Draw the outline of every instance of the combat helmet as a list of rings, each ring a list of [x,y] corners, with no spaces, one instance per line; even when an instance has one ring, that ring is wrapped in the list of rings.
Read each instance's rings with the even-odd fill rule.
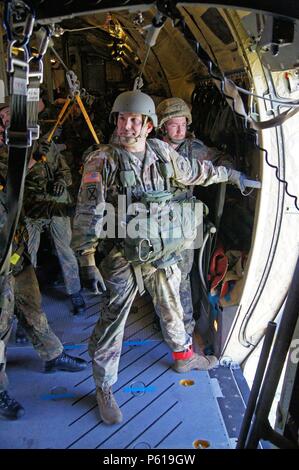
[[[126,113],[132,113],[141,114],[149,117],[153,123],[154,127],[157,127],[158,121],[155,109],[155,104],[151,97],[144,93],[139,90],[132,91],[127,91],[122,93],[115,99],[110,115],[110,120],[112,120],[114,114],[119,112]]]
[[[192,122],[192,118],[190,110],[188,106],[183,99],[175,97],[171,97],[173,98],[168,98],[159,103],[157,107],[157,113],[159,122],[158,127],[161,128],[165,122],[172,118],[177,117],[186,117],[187,125],[190,125]]]

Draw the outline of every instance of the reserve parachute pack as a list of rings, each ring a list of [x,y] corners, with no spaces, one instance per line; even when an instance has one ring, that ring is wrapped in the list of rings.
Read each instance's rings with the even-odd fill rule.
[[[118,150],[121,170],[120,179],[126,195],[127,205],[127,214],[131,213],[132,207],[135,215],[127,215],[126,235],[124,241],[124,253],[127,260],[133,264],[152,263],[158,267],[170,263],[173,256],[181,251],[191,247],[198,233],[198,228],[202,223],[203,203],[195,198],[190,191],[181,192],[177,196],[170,191],[170,180],[173,175],[173,167],[162,154],[160,147],[151,141],[150,146],[159,159],[160,172],[165,181],[165,190],[144,192],[139,202],[132,203],[132,190],[136,184],[135,174],[130,165],[128,152]],[[131,204],[131,210],[128,209]]]

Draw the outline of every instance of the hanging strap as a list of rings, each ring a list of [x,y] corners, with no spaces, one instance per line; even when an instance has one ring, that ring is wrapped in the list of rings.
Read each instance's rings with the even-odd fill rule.
[[[33,11],[25,2],[5,2],[4,25],[6,29],[8,41],[7,68],[10,78],[10,91],[11,95],[10,110],[11,116],[10,127],[6,129],[6,143],[8,147],[7,196],[7,208],[8,212],[7,221],[0,234],[0,275],[4,275],[8,271],[11,246],[21,210],[28,157],[32,144],[32,140],[38,138],[39,130],[37,123],[37,92],[43,76],[42,61],[43,56],[46,51],[51,31],[45,26],[46,34],[41,44],[38,56],[33,63],[37,64],[37,70],[29,72],[29,63],[32,58],[29,53],[29,43],[32,33],[35,19]],[[14,46],[18,47],[18,56],[13,50]],[[32,91],[27,91],[27,84]],[[20,27],[24,28],[20,35]],[[25,10],[26,14],[25,20],[23,16]]]
[[[40,87],[41,80],[41,76],[39,72],[33,73],[29,73],[29,82],[27,100],[27,126],[30,131],[33,140],[37,140],[39,137],[38,113],[38,107]]]
[[[296,107],[283,112],[271,119],[266,121],[262,121],[260,122],[256,121],[252,118],[250,118],[250,122],[252,123],[252,127],[257,130],[261,130],[279,126],[281,125],[290,118],[297,114],[299,111],[299,107]]]
[[[14,235],[20,212],[22,201],[26,171],[26,167],[28,152],[32,142],[31,132],[27,128],[27,87],[29,71],[29,56],[27,44],[33,28],[34,16],[29,13],[24,28],[24,40],[19,44],[12,36],[12,32],[13,14],[17,13],[13,10],[13,6],[6,4],[5,17],[4,23],[7,31],[8,41],[8,60],[7,65],[10,76],[10,88],[11,94],[10,112],[11,114],[10,127],[6,129],[6,142],[9,148],[8,157],[7,184],[7,221],[0,233],[0,247],[1,251],[0,270],[1,274],[7,272],[9,265],[9,258],[10,248]],[[13,47],[18,43],[23,54],[22,59],[13,55]]]
[[[147,142],[148,145],[154,153],[158,156],[159,160],[159,164],[160,170],[162,175],[165,180],[165,189],[169,192],[171,187],[170,180],[174,175],[174,173],[172,163],[167,160],[163,154],[161,149],[158,143],[151,139],[150,138]]]
[[[68,69],[68,68],[52,45],[51,44],[51,49],[64,68],[66,72],[66,78],[68,83],[71,99],[69,96],[58,118],[57,122],[48,139],[50,141],[58,125],[62,125],[65,121],[71,111],[71,107],[66,114],[63,118],[63,116],[71,100],[75,100],[78,104],[81,111],[84,117],[90,131],[96,143],[99,144],[100,142],[97,135],[95,131],[92,123],[85,108],[80,96],[81,92],[80,87],[80,83],[76,75],[73,70]],[[84,91],[82,89],[82,94]]]
[[[80,83],[76,75],[73,70],[69,70],[66,72],[66,76],[69,87],[70,93],[73,99],[76,100],[83,115],[90,131],[97,145],[100,143],[90,119],[86,110],[80,96],[81,92],[80,87]]]
[[[126,210],[131,205],[132,201],[132,189],[136,184],[136,179],[135,174],[131,167],[129,160],[129,157],[126,151],[120,152],[118,148],[114,147],[116,149],[121,170],[120,173],[120,178],[126,197]],[[134,273],[138,289],[140,296],[141,296],[145,293],[145,289],[143,277],[141,268],[141,264],[137,264],[131,263]]]
[[[243,101],[237,88],[234,82],[224,77],[219,78],[216,76],[212,76],[215,84],[219,90],[226,98],[229,105],[236,114],[242,117],[250,124],[253,129],[258,130],[262,130],[282,125],[287,120],[295,115],[299,112],[299,107],[292,108],[285,111],[281,113],[273,118],[266,121],[257,121],[248,115],[245,109]]]
[[[79,94],[76,94],[75,97],[76,100],[84,117],[86,122],[93,137],[97,145],[98,144],[101,143],[100,142],[95,131],[93,126],[87,113],[83,103],[81,99]]]

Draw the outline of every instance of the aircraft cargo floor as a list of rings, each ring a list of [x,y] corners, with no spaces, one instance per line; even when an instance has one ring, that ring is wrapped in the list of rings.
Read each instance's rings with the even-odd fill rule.
[[[118,382],[114,386],[115,396],[124,416],[123,423],[109,427],[100,420],[95,398],[95,388],[87,346],[88,338],[98,317],[100,309],[100,297],[85,294],[87,308],[84,314],[74,317],[70,312],[70,304],[61,288],[49,289],[43,293],[43,305],[51,326],[60,338],[69,354],[81,356],[90,362],[87,369],[79,373],[58,372],[47,374],[43,373],[43,364],[31,346],[20,346],[15,344],[13,334],[9,345],[7,370],[10,381],[9,393],[25,407],[25,415],[17,421],[0,420],[0,449],[7,449],[160,449],[193,449],[206,443],[212,449],[234,448],[238,434],[248,392],[247,385],[241,371],[223,367],[209,372],[197,371],[186,374],[177,374],[171,368],[171,352],[153,326],[153,308],[148,296],[137,299],[128,318],[120,365]],[[180,384],[183,379],[194,382],[190,387]]]

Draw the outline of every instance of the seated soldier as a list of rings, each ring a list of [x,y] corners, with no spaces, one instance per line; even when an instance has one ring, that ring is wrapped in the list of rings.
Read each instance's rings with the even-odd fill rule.
[[[87,366],[87,362],[83,359],[70,356],[65,353],[62,343],[49,326],[46,316],[42,309],[41,298],[38,282],[35,273],[28,256],[25,237],[27,230],[19,225],[13,247],[14,254],[11,258],[11,273],[2,276],[0,288],[0,402],[0,418],[7,419],[16,419],[24,415],[24,409],[17,401],[10,397],[7,391],[8,383],[5,371],[6,362],[5,357],[5,348],[8,343],[13,324],[14,312],[17,312],[18,319],[39,355],[45,362],[45,372],[50,372],[58,370],[73,372],[84,370]],[[0,195],[0,231],[5,224],[7,219],[6,196],[5,185],[3,185]],[[3,146],[3,135],[0,135],[0,147]],[[14,311],[14,302],[17,307]]]
[[[37,261],[37,253],[39,248],[41,232],[46,228],[49,230],[54,244],[61,268],[67,293],[72,301],[74,315],[85,311],[85,303],[81,293],[81,285],[79,275],[78,263],[70,245],[72,235],[70,217],[64,212],[51,215],[48,210],[49,203],[70,204],[71,202],[67,187],[71,185],[71,176],[70,171],[62,156],[58,151],[54,142],[48,143],[45,137],[34,148],[28,166],[28,170],[25,182],[24,199],[24,208],[25,221],[29,236],[28,249],[33,266],[36,267]],[[43,111],[44,105],[41,99],[39,105],[39,112]],[[8,118],[6,125],[10,122]]]

